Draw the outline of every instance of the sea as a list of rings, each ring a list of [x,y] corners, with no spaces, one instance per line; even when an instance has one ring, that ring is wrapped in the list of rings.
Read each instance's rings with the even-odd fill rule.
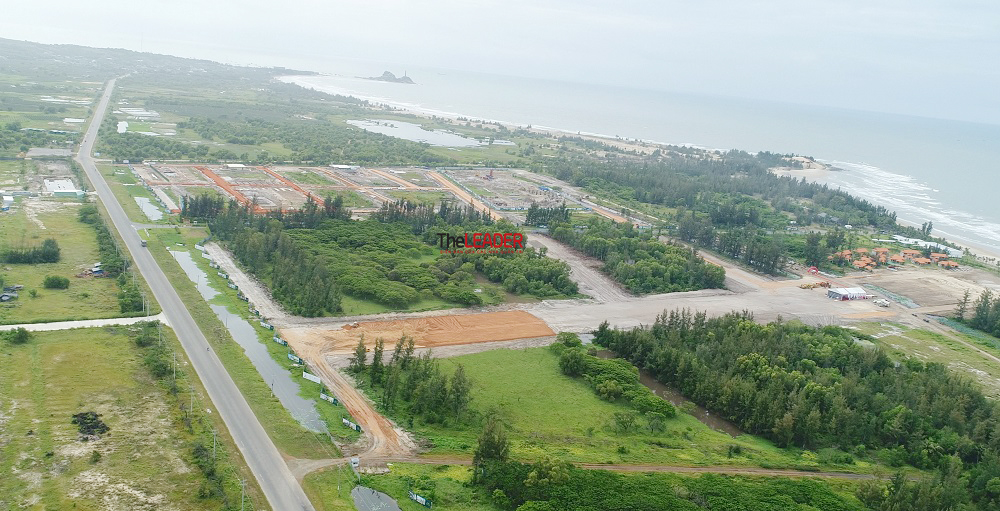
[[[403,72],[417,83],[413,85],[366,80],[358,77],[381,75],[387,68],[360,61],[347,61],[330,66],[322,75],[282,77],[286,81],[328,93],[355,97],[423,114],[476,119],[582,134],[724,150],[766,151],[806,155],[840,169],[814,179],[896,211],[899,220],[911,224],[933,223],[934,234],[996,255],[1000,251],[1000,125],[884,113],[619,86],[591,84],[432,68],[388,69],[400,76]]]

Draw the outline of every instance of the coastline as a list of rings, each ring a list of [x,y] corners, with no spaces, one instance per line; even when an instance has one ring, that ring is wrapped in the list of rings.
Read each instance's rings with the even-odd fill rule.
[[[400,102],[394,102],[385,98],[369,97],[341,90],[332,91],[310,84],[300,83],[300,79],[329,75],[319,74],[315,75],[283,75],[274,79],[331,95],[347,96],[366,101],[376,106],[391,108],[404,113],[427,119],[435,117],[447,119],[451,121],[465,121],[498,124],[510,129],[521,129],[536,133],[554,137],[569,136],[602,143],[624,150],[647,154],[671,146],[688,146],[708,150],[719,150],[691,144],[675,144],[639,139],[630,139],[595,133],[591,133],[551,127],[541,127],[495,119],[486,119],[453,112],[438,110]],[[832,165],[801,156],[796,156],[804,168],[779,167],[770,170],[776,175],[803,178],[809,181],[824,184],[826,179],[833,172],[843,171]],[[984,246],[976,242],[938,230],[942,238],[966,248],[983,263],[991,257],[995,261],[1000,261],[1000,250]],[[919,228],[921,224],[898,217],[897,224]]]

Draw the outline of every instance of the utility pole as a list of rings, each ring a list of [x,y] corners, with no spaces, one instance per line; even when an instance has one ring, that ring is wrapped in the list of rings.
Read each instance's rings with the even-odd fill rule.
[[[241,511],[244,511],[245,493],[246,479],[242,479],[240,480],[241,486]]]
[[[176,351],[172,352],[173,362],[173,378],[176,383]]]
[[[190,398],[189,413],[193,418],[193,402],[195,390],[193,386],[194,385],[191,385],[190,390]]]
[[[213,460],[217,459],[216,458],[217,433],[217,431],[214,427],[212,431],[213,435]]]

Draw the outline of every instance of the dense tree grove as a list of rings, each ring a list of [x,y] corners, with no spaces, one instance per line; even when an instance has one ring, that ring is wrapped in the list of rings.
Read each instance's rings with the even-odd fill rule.
[[[551,233],[554,238],[567,244],[588,255],[604,261],[604,271],[634,293],[657,293],[695,290],[709,288],[720,288],[724,286],[725,272],[723,268],[706,262],[690,249],[661,242],[651,232],[639,230],[628,224],[618,224],[595,218],[590,220],[585,229],[580,229],[564,224],[552,226]]]
[[[815,328],[793,323],[756,324],[746,311],[709,319],[704,314],[676,311],[662,314],[651,327],[625,331],[609,329],[606,322],[596,331],[595,343],[605,346],[683,392],[687,397],[738,424],[743,430],[767,437],[782,446],[791,445],[808,448],[837,447],[860,455],[873,450],[886,463],[947,471],[953,462],[969,467],[968,495],[982,509],[995,509],[985,504],[991,497],[986,487],[990,479],[1000,476],[1000,464],[995,461],[1000,450],[1000,409],[967,379],[940,364],[907,359],[895,364],[880,350],[856,342],[863,335],[838,327]]]
[[[895,213],[839,190],[797,179],[777,176],[770,172],[770,168],[796,166],[786,155],[764,152],[753,154],[736,150],[715,153],[670,146],[653,158],[638,159],[612,156],[601,160],[579,155],[569,155],[544,161],[546,167],[537,170],[553,174],[558,178],[597,193],[609,193],[622,199],[696,211],[708,215],[717,227],[732,226],[766,226],[768,217],[765,213],[768,202],[774,209],[796,215],[799,224],[806,225],[814,222],[865,225],[883,228],[895,228]],[[808,199],[813,203],[810,209],[795,199]]]
[[[712,249],[738,260],[759,271],[767,273],[776,273],[784,266],[786,249],[781,239],[767,234],[766,230],[747,226],[718,229],[706,218],[697,218],[693,211],[678,221],[676,232],[677,237],[705,248]]]
[[[971,311],[969,308],[969,295],[968,290],[959,305],[957,313],[958,319],[970,326],[977,329],[990,334],[996,337],[1000,337],[1000,297],[994,295],[993,290],[986,289],[971,305]]]
[[[213,234],[224,240],[235,257],[241,264],[267,283],[273,297],[295,314],[311,317],[340,311],[340,294],[327,267],[327,261],[301,246],[285,229],[281,221],[271,217],[254,215],[232,203],[225,213],[214,218],[210,224]]]
[[[3,262],[11,264],[30,264],[53,263],[58,262],[60,258],[60,250],[58,244],[55,239],[50,238],[45,240],[40,244],[42,245],[28,248],[10,249],[3,252],[2,258]]]
[[[429,423],[445,423],[465,420],[468,416],[472,385],[462,365],[458,365],[451,376],[441,372],[439,365],[429,351],[418,357],[414,356],[415,347],[413,338],[402,336],[396,343],[388,363],[384,363],[384,345],[382,339],[377,340],[371,364],[367,366],[352,359],[351,372],[366,381],[381,408],[389,412],[404,413]],[[364,355],[359,351],[355,357]]]
[[[546,225],[557,223],[568,223],[570,220],[570,212],[567,208],[565,202],[561,206],[552,208],[540,207],[533,201],[526,212],[525,224],[537,226]]]

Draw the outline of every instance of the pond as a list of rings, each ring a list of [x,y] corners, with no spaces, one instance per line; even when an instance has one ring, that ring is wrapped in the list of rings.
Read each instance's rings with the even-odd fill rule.
[[[693,407],[691,414],[700,421],[716,431],[728,434],[733,437],[744,434],[735,424],[719,416],[711,414],[708,410],[689,401],[678,391],[658,381],[647,371],[639,369],[640,383],[651,390],[656,395],[670,402],[679,408],[686,403]],[[599,358],[608,359],[619,358],[609,350],[600,349],[596,354]]]
[[[271,387],[274,394],[293,417],[305,428],[314,432],[325,432],[326,427],[315,406],[315,401],[304,398],[298,394],[300,387],[293,379],[288,370],[272,358],[266,347],[260,340],[254,327],[242,317],[229,311],[225,306],[209,304],[210,308],[223,323],[232,337],[244,350],[246,354],[262,377]],[[221,293],[210,286],[208,276],[194,261],[191,252],[170,250],[171,254],[177,261],[207,302]]]
[[[485,144],[478,140],[466,137],[444,130],[428,130],[417,124],[393,120],[385,120],[373,119],[371,120],[348,120],[347,123],[365,130],[417,142],[427,143],[434,146],[451,147],[477,147]]]

